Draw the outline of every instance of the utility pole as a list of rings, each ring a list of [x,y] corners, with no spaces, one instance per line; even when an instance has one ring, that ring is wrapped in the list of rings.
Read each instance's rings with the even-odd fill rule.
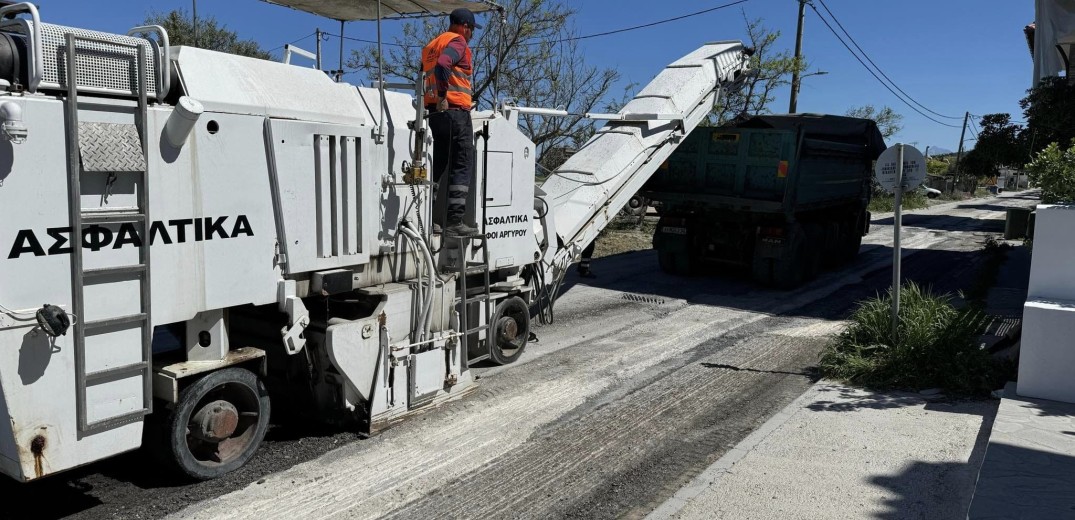
[[[196,0],[192,0],[193,10],[193,46],[196,47],[198,46],[198,24],[197,13]]]
[[[322,32],[318,27],[315,32],[316,40],[316,68],[320,71],[322,71]]]
[[[789,113],[796,113],[797,107],[797,102],[800,80],[800,76],[799,69],[801,64],[802,54],[802,44],[806,4],[807,0],[799,0],[799,7],[797,31],[795,51],[795,67],[793,70],[789,108]]]
[[[964,142],[965,134],[969,118],[969,111],[966,112],[961,133],[961,137],[957,153],[956,170],[956,179],[957,185],[961,182],[962,172],[961,158],[964,150]]]
[[[339,69],[336,73],[336,77],[335,81],[339,83],[342,79],[342,76],[344,72],[343,68],[344,60],[344,37],[345,21],[340,19],[340,42]]]

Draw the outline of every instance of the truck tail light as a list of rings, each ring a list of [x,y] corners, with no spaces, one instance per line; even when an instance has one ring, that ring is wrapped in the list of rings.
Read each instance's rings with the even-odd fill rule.
[[[783,227],[759,227],[759,235],[764,236],[762,237],[780,238],[784,237],[785,231]]]

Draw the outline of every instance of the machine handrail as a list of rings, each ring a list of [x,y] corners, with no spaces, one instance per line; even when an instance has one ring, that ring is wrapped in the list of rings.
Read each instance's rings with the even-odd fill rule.
[[[40,17],[37,9],[33,4],[26,2],[14,4],[0,8],[0,20],[8,15],[22,13],[29,13],[33,21],[31,46],[32,46],[31,56],[33,56],[34,64],[31,77],[29,79],[28,89],[31,93],[35,93],[44,75],[44,68],[43,57],[41,53]]]
[[[128,31],[127,35],[132,36],[137,33],[156,32],[160,38],[161,42],[160,44],[163,56],[158,57],[159,74],[158,79],[159,83],[157,96],[158,102],[166,98],[171,85],[171,69],[170,42],[167,32],[161,25],[146,25],[132,28]]]

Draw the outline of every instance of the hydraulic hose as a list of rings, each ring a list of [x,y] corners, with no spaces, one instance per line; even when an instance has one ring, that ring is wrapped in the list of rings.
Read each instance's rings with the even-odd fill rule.
[[[401,232],[416,243],[427,266],[427,283],[428,293],[424,298],[422,305],[422,312],[419,318],[419,322],[421,330],[418,341],[425,341],[429,334],[432,304],[435,290],[437,277],[435,263],[426,243],[408,222],[403,224],[400,228]]]
[[[400,230],[404,237],[408,239],[413,245],[417,253],[416,258],[419,264],[425,264],[424,254],[421,253],[421,247],[418,240],[407,230],[401,228]],[[414,342],[422,341],[423,319],[420,314],[417,320],[413,320],[411,328],[411,341]],[[425,309],[425,301],[432,297],[432,290],[427,290],[420,282],[418,286],[419,297],[422,302],[422,308]],[[421,279],[423,266],[429,271],[428,267],[421,265],[415,270],[419,280]]]

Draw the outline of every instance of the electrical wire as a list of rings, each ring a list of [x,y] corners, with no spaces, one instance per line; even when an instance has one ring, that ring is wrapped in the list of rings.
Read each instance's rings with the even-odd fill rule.
[[[748,2],[749,0],[738,0],[729,3],[688,14],[631,27],[582,36],[561,39],[557,43],[582,40],[627,32],[651,27],[700,15],[705,14]]]
[[[919,114],[933,122],[946,127],[955,128],[960,128],[962,125],[955,125],[942,122],[932,117],[905,100],[873,71],[844,40],[828,21],[817,9],[812,3],[808,3],[818,17],[841,43],[863,67],[891,93],[910,108]]]
[[[841,30],[861,53],[863,57],[865,57],[889,83],[909,100],[923,109],[939,117],[949,119],[958,120],[963,118],[960,116],[950,116],[942,114],[930,109],[916,100],[894,82],[868,55],[844,27],[840,21],[828,7],[823,0],[818,0],[829,15]]]
[[[527,46],[562,43],[589,39],[624,33],[664,24],[716,11],[751,1],[752,0],[737,0],[728,3],[691,13],[634,26],[597,33],[580,36],[562,38],[558,40],[536,41],[528,41],[520,42],[516,45]],[[382,42],[382,45],[404,48],[416,48],[424,45],[416,45]],[[378,42],[353,37],[343,36],[344,39],[362,43],[375,44]],[[336,37],[341,37],[331,33],[322,33]],[[489,51],[493,49],[481,49]]]
[[[293,45],[310,38],[310,37],[314,37],[317,33],[315,31],[303,37],[290,42],[279,46],[265,52],[271,53],[281,49],[288,45]],[[326,34],[325,32],[321,34]]]

